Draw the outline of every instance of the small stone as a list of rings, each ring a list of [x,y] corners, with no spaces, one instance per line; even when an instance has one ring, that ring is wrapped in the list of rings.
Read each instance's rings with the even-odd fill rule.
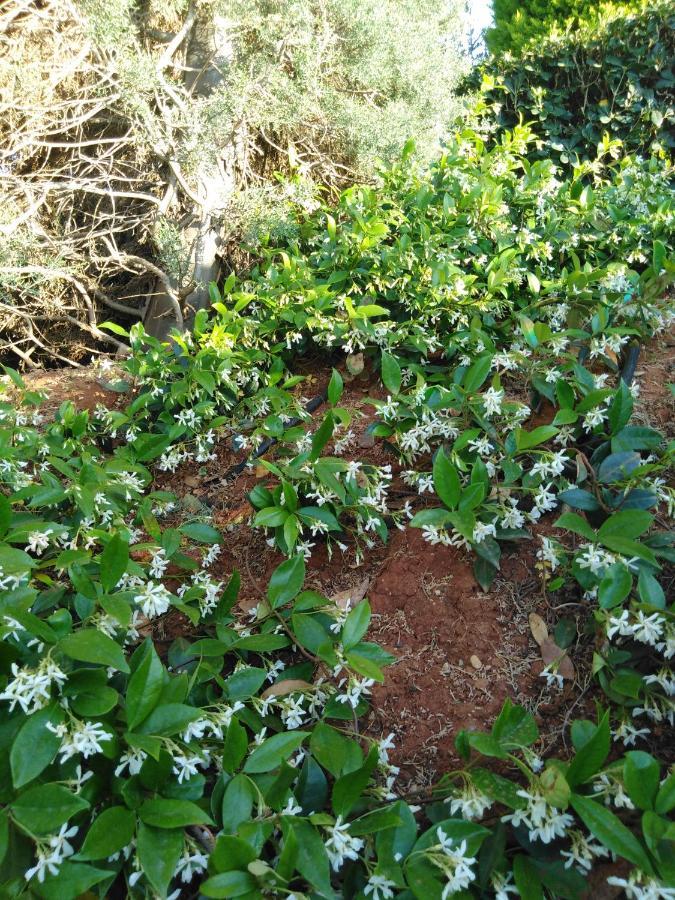
[[[473,668],[477,670],[481,669],[483,665],[479,657],[473,654],[470,658],[470,662]]]
[[[204,508],[204,504],[195,495],[187,493],[181,500],[181,504],[183,508],[190,512],[201,512]]]
[[[375,436],[366,432],[358,436],[357,442],[359,447],[366,448],[373,447],[375,444]]]

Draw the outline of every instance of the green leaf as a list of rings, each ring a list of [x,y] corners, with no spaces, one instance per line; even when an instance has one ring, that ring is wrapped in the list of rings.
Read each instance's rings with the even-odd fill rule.
[[[223,797],[221,808],[222,826],[225,833],[233,833],[237,831],[240,825],[250,819],[254,800],[258,795],[256,788],[249,778],[242,774],[238,774],[227,784]]]
[[[268,585],[267,595],[272,608],[277,608],[291,601],[299,592],[304,582],[305,576],[305,561],[303,555],[299,554],[282,563],[273,572]]]
[[[639,454],[633,451],[624,451],[616,453],[612,453],[603,460],[598,469],[598,480],[606,484],[624,480],[629,477],[634,470],[640,466],[641,460]]]
[[[465,374],[463,381],[463,386],[466,393],[474,393],[479,390],[487,378],[492,366],[492,355],[486,355],[477,358]]]
[[[74,794],[64,786],[54,783],[50,783],[30,788],[19,796],[11,806],[13,816],[18,823],[34,834],[46,834],[57,830],[71,818],[78,813],[89,808],[89,804],[80,796]]]
[[[368,812],[354,820],[350,824],[349,831],[351,835],[356,836],[374,834],[401,825],[403,821],[397,810],[389,806]]]
[[[0,494],[0,537],[4,536],[9,528],[12,520],[12,508],[8,498],[4,494]]]
[[[530,858],[522,854],[517,854],[513,860],[513,871],[515,883],[522,900],[543,900],[543,892],[541,879]]]
[[[196,804],[187,800],[180,800],[158,798],[144,801],[138,812],[141,822],[159,828],[177,828],[201,824],[213,824],[211,818]]]
[[[259,511],[255,516],[253,522],[254,526],[261,527],[267,527],[274,528],[283,525],[289,516],[289,511],[285,508],[274,506],[270,506]]]
[[[609,723],[609,713],[607,712],[602,718],[590,739],[580,748],[571,762],[565,774],[567,783],[573,788],[588,781],[601,767],[608,756],[611,744],[611,735]]]
[[[476,557],[473,564],[473,572],[476,579],[483,591],[488,591],[493,583],[499,571],[497,567],[488,559],[481,555]]]
[[[310,741],[310,751],[319,763],[334,776],[338,777],[346,772],[353,771],[361,767],[363,760],[363,754],[357,742],[342,734],[334,728],[320,720],[312,731]]]
[[[595,532],[588,523],[588,522],[576,513],[567,512],[562,514],[554,524],[555,527],[565,529],[581,536],[594,543],[597,539]]]
[[[178,531],[195,541],[200,543],[211,544],[216,544],[221,542],[221,535],[216,529],[209,525],[204,523],[188,523],[183,525],[179,526]]]
[[[662,434],[657,430],[643,426],[625,426],[621,431],[612,438],[611,445],[612,452],[615,454],[620,452],[655,449],[661,445],[664,439]]]
[[[532,714],[522,707],[514,706],[508,698],[504,704],[492,728],[492,734],[505,748],[512,748],[518,746],[528,746],[536,741],[539,736],[538,728]]]
[[[633,581],[632,575],[626,565],[622,563],[614,563],[609,567],[605,576],[600,583],[598,591],[598,601],[600,606],[605,609],[611,609],[623,602],[630,593]]]
[[[588,491],[576,488],[574,488],[558,493],[558,499],[571,507],[587,511],[593,511],[598,510],[600,506],[596,498]]]
[[[183,849],[184,843],[183,829],[171,829],[157,828],[141,823],[138,828],[137,843],[137,852],[140,865],[150,884],[162,899],[166,898],[168,887]]]
[[[201,709],[178,703],[165,703],[155,708],[142,722],[138,727],[138,731],[143,734],[163,736],[170,736],[184,730],[188,724],[201,716]]]
[[[36,712],[26,718],[13,742],[10,754],[10,763],[14,787],[19,789],[36,777],[53,761],[62,742],[62,738],[46,727],[48,724],[54,726],[60,724],[64,718],[63,708],[53,705]]]
[[[94,628],[84,628],[66,636],[60,640],[57,646],[59,650],[72,659],[80,661],[104,665],[125,673],[130,671],[121,647],[111,638]]]
[[[630,798],[639,809],[646,810],[653,809],[659,786],[659,764],[650,754],[642,751],[628,751],[625,756],[623,773],[626,790]]]
[[[244,765],[244,772],[251,774],[268,772],[275,769],[290,757],[310,734],[309,732],[299,731],[291,731],[277,734],[265,740],[260,746],[255,749]]]
[[[113,590],[127,568],[129,560],[129,544],[116,532],[104,548],[100,558],[100,581],[105,591],[109,592]]]
[[[88,894],[90,888],[111,877],[111,870],[98,868],[82,863],[66,860],[60,864],[57,875],[47,875],[37,891],[38,895],[45,900],[71,900]]]
[[[373,748],[362,766],[358,769],[343,775],[337,779],[333,787],[332,796],[332,803],[333,809],[337,815],[346,816],[355,806],[369,782],[372,774],[378,762],[377,748]]]
[[[613,852],[636,865],[649,875],[653,874],[653,867],[645,849],[635,836],[621,821],[618,817],[603,805],[587,797],[573,794],[571,798],[571,805],[584,824],[595,837],[605,846]]]
[[[397,815],[400,820],[400,824],[377,833],[376,844],[377,858],[381,865],[394,866],[397,862],[397,854],[400,854],[399,859],[406,857],[414,845],[417,834],[417,822],[408,804],[403,801],[396,801],[390,806],[390,810]]]
[[[345,650],[348,650],[356,646],[365,635],[369,626],[371,615],[370,604],[366,601],[362,601],[349,612],[342,629],[342,643]]]
[[[611,550],[628,558],[635,557],[645,560],[656,568],[660,568],[659,564],[654,554],[649,547],[642,543],[625,538],[621,536],[610,535],[601,539],[601,543]]]
[[[232,775],[239,767],[245,756],[248,749],[248,738],[246,730],[235,716],[231,720],[224,737],[223,753],[222,758],[224,771]]]
[[[226,691],[228,700],[232,701],[243,700],[247,699],[257,692],[267,677],[267,670],[261,668],[249,666],[250,667],[243,667],[234,672],[225,682],[224,686]]]
[[[329,411],[319,427],[312,437],[310,456],[310,460],[317,460],[326,445],[333,435],[334,427],[334,420],[332,412]]]
[[[331,406],[335,406],[339,401],[342,395],[344,386],[343,380],[338,370],[333,368],[331,377],[327,391],[328,399]]]
[[[619,387],[611,404],[608,410],[608,419],[610,427],[610,433],[615,434],[621,430],[627,423],[631,416],[633,408],[633,398],[625,381],[621,378]]]
[[[257,858],[256,852],[250,844],[243,839],[230,835],[220,834],[217,839],[210,857],[210,865],[218,872],[224,872],[239,869],[244,869]]]
[[[641,570],[638,579],[638,591],[640,599],[643,603],[647,603],[661,609],[665,608],[665,594],[663,589],[655,577],[644,570]]]
[[[242,896],[251,897],[259,896],[257,890],[257,883],[254,877],[247,871],[233,870],[217,874],[209,878],[201,884],[199,890],[201,895],[211,898],[233,898]]]
[[[9,846],[9,813],[7,809],[0,811],[0,864],[2,864],[6,856]]]
[[[529,432],[519,427],[515,431],[517,452],[524,452],[550,440],[553,437],[558,434],[558,428],[552,425],[542,425]]]
[[[442,446],[435,456],[433,463],[433,480],[436,493],[446,506],[453,510],[457,507],[461,494],[461,483],[456,468],[448,459]]]
[[[395,357],[383,349],[382,353],[381,372],[382,381],[389,392],[394,396],[398,395],[400,391],[402,378],[400,365]]]
[[[300,819],[293,819],[283,826],[284,833],[292,830],[297,843],[297,852],[296,867],[298,872],[312,885],[319,891],[320,896],[331,900],[336,896],[331,886],[330,880],[329,861],[324,844],[316,828],[307,821]]]
[[[616,535],[633,539],[638,537],[649,529],[653,522],[653,516],[645,510],[635,509],[615,512],[598,528],[598,537],[602,539],[610,535]]]
[[[93,860],[106,858],[118,852],[131,843],[135,831],[136,819],[135,813],[123,806],[115,806],[104,810],[92,823],[87,833],[85,840],[77,858],[83,860]]]
[[[675,807],[675,772],[671,772],[660,787],[655,802],[655,809],[658,814],[663,815],[670,813]]]
[[[135,671],[130,678],[126,695],[126,710],[128,729],[133,730],[152,712],[160,698],[166,674],[163,666],[152,644],[149,644],[149,648]]]

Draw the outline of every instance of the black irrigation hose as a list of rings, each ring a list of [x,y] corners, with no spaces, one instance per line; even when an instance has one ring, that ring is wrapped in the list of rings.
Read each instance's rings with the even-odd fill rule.
[[[620,375],[620,379],[624,381],[629,387],[634,378],[641,345],[636,341],[630,344]],[[584,365],[589,356],[589,351],[588,347],[582,347],[579,352],[578,356],[578,360],[581,365]]]
[[[247,465],[260,457],[279,442],[277,438],[268,438],[252,453],[244,460],[230,467],[221,478],[227,480],[240,474],[245,469]],[[313,412],[326,402],[327,398],[327,391],[325,391],[310,400],[305,407],[305,411],[309,413]],[[288,424],[288,427],[293,427],[305,421],[299,417],[293,417]]]
[[[641,346],[636,340],[630,344],[621,373],[621,379],[625,382],[627,386],[630,386],[634,378]]]

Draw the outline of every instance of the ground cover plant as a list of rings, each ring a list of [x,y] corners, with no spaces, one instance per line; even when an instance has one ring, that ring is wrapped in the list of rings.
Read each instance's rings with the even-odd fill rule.
[[[617,142],[601,141],[591,161],[564,166],[535,152],[538,135],[521,124],[494,140],[491,131],[460,126],[434,164],[420,168],[411,142],[377,185],[347,188],[336,203],[299,208],[287,241],[265,248],[254,271],[212,287],[213,312],[167,343],[110,322],[107,330],[132,348],[129,357],[106,361],[101,371],[121,402],[85,411],[65,401],[52,416],[41,414],[44,398],[13,370],[6,370],[0,407],[0,876],[7,897],[352,897],[356,898],[583,897],[590,887],[642,900],[675,897],[673,757],[675,610],[668,592],[675,552],[668,524],[675,508],[669,435],[634,416],[641,392],[635,366],[643,344],[672,325],[672,168],[665,158],[625,155]],[[411,787],[395,764],[392,734],[375,737],[361,727],[373,694],[396,657],[368,638],[373,614],[368,600],[324,596],[308,584],[308,563],[323,551],[360,564],[396,529],[417,529],[431,546],[452,546],[471,557],[478,584],[492,585],[510,548],[532,540],[542,593],[578,600],[580,616],[536,637],[546,653],[542,681],[555,691],[574,678],[568,647],[578,639],[591,655],[592,703],[565,717],[570,746],[544,750],[535,715],[508,700],[490,728],[456,733],[456,765],[428,788]],[[246,573],[222,570],[230,532],[219,532],[205,508],[187,506],[162,482],[177,471],[204,472],[225,443],[238,457],[227,477],[259,468],[248,498],[246,527],[264,534],[277,563],[255,604],[242,609],[239,595]],[[374,373],[369,435],[378,457],[355,440],[355,411],[346,398],[349,380],[366,368]],[[302,366],[310,355],[322,357],[321,378],[312,380]]]

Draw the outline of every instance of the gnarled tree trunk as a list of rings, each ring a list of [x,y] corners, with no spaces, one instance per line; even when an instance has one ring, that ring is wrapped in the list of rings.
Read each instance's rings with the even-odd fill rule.
[[[174,277],[168,285],[165,280],[157,280],[154,294],[147,306],[144,323],[147,332],[160,339],[166,339],[172,329],[183,325],[189,327],[197,311],[210,305],[209,284],[217,280],[220,268],[220,222],[235,189],[237,148],[234,134],[230,142],[215,150],[191,177],[188,186],[176,159],[169,159],[170,182],[165,201],[167,207],[175,195],[175,185],[179,180],[183,195],[192,201],[192,208],[183,219],[181,238],[184,252],[189,262],[187,284],[178,284]],[[185,84],[190,102],[196,103],[208,97],[223,85],[231,54],[227,20],[213,14],[209,7],[202,7],[196,12],[192,12],[186,21],[191,27],[187,39]],[[176,313],[176,303],[181,307],[183,323]]]

